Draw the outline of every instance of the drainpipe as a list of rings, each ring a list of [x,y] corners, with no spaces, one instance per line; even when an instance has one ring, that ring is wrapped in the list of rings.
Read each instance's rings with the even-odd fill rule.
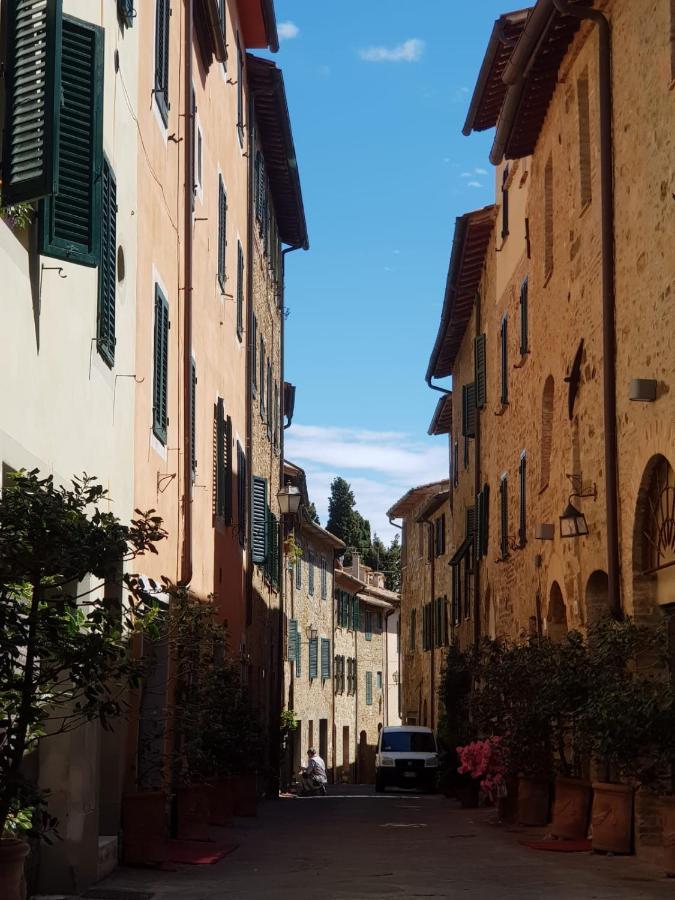
[[[434,617],[432,613],[431,620],[430,635],[431,639],[430,656],[430,726],[433,730],[435,723],[435,663],[434,634]],[[430,590],[432,605],[435,597],[435,552],[431,550]],[[424,520],[429,530],[429,547],[434,548],[434,526],[432,522]]]
[[[616,377],[614,247],[613,153],[612,136],[611,35],[609,22],[604,14],[595,9],[570,6],[567,0],[553,0],[554,7],[561,14],[592,21],[598,27],[598,43],[601,207],[602,282],[603,393],[605,475],[607,539],[608,590],[612,614],[619,619],[622,613],[618,520]]]
[[[480,591],[480,562],[479,551],[474,556],[474,644],[477,648],[481,639],[481,614]],[[475,495],[477,498],[481,490],[481,482],[482,478],[481,467],[481,416],[477,409],[476,420],[476,430],[474,442],[474,473],[475,477],[474,486]],[[481,295],[477,291],[475,299],[475,335],[477,339],[481,332]],[[474,522],[474,533],[479,526],[479,522]]]
[[[185,132],[184,146],[185,150],[184,163],[185,190],[184,203],[184,278],[183,293],[184,305],[183,390],[183,536],[181,558],[180,581],[183,586],[189,585],[192,577],[192,475],[190,447],[191,443],[191,417],[190,413],[192,369],[192,263],[193,241],[192,231],[194,151],[194,111],[192,103],[192,56],[193,0],[186,0],[185,7],[186,13],[184,41],[185,66],[184,73]]]

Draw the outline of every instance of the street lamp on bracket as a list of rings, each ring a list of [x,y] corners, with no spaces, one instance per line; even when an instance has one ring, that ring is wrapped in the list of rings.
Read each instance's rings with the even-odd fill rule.
[[[277,493],[277,498],[282,516],[295,516],[299,509],[302,497],[299,488],[294,485],[284,485]]]
[[[560,537],[565,538],[573,538],[588,535],[589,531],[585,515],[572,504],[572,498],[597,498],[597,488],[594,482],[590,488],[583,488],[580,474],[567,475],[575,489],[569,496],[567,505],[560,518]]]

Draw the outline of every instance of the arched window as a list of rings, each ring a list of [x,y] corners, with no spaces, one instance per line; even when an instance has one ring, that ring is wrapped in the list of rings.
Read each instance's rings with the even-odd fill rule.
[[[549,483],[551,462],[553,417],[554,395],[554,381],[553,376],[549,375],[546,380],[543,391],[542,404],[542,425],[540,445],[541,449],[540,472],[540,492],[546,489]]]
[[[656,606],[666,607],[675,603],[675,474],[668,460],[662,454],[652,458],[646,467],[637,501],[634,531],[634,600],[635,614],[650,616]]]
[[[547,633],[550,639],[555,642],[561,642],[567,634],[568,630],[566,608],[561,589],[558,583],[554,581],[551,587],[547,615]]]

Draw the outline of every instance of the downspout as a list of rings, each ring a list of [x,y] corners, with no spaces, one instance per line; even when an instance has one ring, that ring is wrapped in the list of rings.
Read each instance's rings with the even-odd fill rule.
[[[334,656],[332,666],[333,676],[332,680],[333,684],[331,710],[332,716],[332,761],[333,783],[336,784],[336,758],[337,736],[335,717],[336,694],[335,671],[336,648],[335,639],[335,613],[336,615],[335,602],[336,585],[335,578],[335,552],[333,558],[332,587],[331,628],[331,644]]]
[[[433,548],[430,553],[431,559],[430,584],[430,588],[432,607],[432,614],[430,618],[430,721],[430,726],[433,730],[435,723],[435,670],[434,625],[433,604],[435,597],[435,553]],[[432,522],[424,520],[428,527],[430,537],[429,544],[430,549],[434,547],[434,527]]]
[[[481,614],[480,591],[480,548],[477,548],[478,552],[474,552],[474,644],[477,649],[481,639]],[[474,490],[476,499],[481,491],[481,482],[482,478],[481,467],[481,417],[477,409],[476,420],[476,427],[474,449]],[[475,301],[475,337],[479,338],[481,331],[481,294],[477,291]],[[474,521],[474,534],[479,527],[479,523]]]
[[[184,305],[183,390],[183,533],[180,583],[187,588],[192,578],[192,507],[191,428],[191,416],[190,412],[192,371],[192,263],[193,241],[192,233],[194,150],[194,111],[192,101],[192,56],[193,0],[186,0],[185,7],[186,12],[184,42],[185,65],[184,74],[185,131],[185,149],[184,234]]]
[[[611,57],[611,36],[609,22],[604,14],[594,9],[570,6],[567,0],[552,0],[557,12],[584,20],[591,20],[598,28],[598,46],[600,137],[601,223],[602,266],[603,407],[605,440],[604,444],[607,535],[608,590],[612,613],[618,620],[622,615],[618,519],[617,431],[616,390],[615,288],[614,271],[614,226]]]

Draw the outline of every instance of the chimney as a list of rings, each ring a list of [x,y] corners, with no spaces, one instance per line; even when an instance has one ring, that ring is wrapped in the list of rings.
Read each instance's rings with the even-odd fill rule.
[[[358,552],[353,552],[352,556],[351,571],[352,575],[359,580],[360,576],[359,574],[360,568],[360,558]]]

